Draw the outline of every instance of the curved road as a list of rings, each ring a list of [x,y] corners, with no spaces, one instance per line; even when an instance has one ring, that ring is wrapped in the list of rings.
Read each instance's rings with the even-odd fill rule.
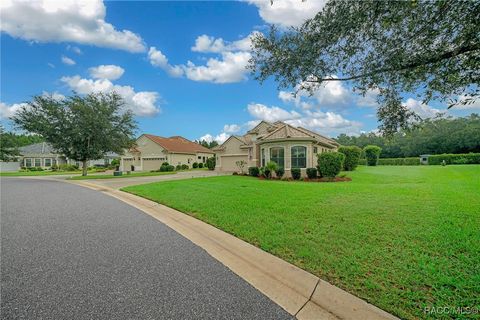
[[[95,191],[63,182],[50,180],[1,178],[1,319],[291,319],[290,315],[258,291],[210,256],[206,252],[163,224],[138,210],[120,201]]]

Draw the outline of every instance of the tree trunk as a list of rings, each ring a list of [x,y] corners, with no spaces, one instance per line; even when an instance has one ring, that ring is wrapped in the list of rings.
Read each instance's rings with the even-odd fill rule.
[[[87,164],[87,160],[83,160],[82,175],[83,176],[87,176],[87,169],[88,171]]]

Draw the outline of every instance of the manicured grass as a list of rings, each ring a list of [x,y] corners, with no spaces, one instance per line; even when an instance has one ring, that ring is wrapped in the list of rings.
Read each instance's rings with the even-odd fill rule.
[[[176,174],[176,172],[137,172],[139,173],[124,174],[120,176],[113,176],[113,174],[94,175],[80,176],[76,176],[68,178],[68,180],[77,180],[98,179],[107,179],[128,178],[138,177],[151,176],[156,176],[163,175]]]
[[[249,177],[227,176],[163,182],[129,187],[125,190],[180,210],[228,232],[292,263],[402,318],[440,318],[446,315],[424,314],[424,307],[480,307],[480,165],[457,165],[453,166],[401,166],[361,167],[349,174],[353,182],[321,183],[267,181]],[[449,315],[455,318],[472,318],[479,315]]]
[[[59,175],[73,175],[73,174],[77,175],[83,173],[80,171],[28,171],[22,172],[19,171],[15,172],[0,172],[0,176],[38,176]],[[97,171],[92,171],[93,174]]]

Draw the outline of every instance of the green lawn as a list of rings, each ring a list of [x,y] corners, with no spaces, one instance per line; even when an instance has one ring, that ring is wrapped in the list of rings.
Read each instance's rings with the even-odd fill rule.
[[[222,229],[296,265],[402,318],[414,319],[443,316],[423,314],[424,307],[480,307],[480,165],[458,165],[454,166],[402,166],[361,167],[356,171],[348,174],[354,181],[334,183],[318,183],[267,181],[249,177],[227,176],[163,182],[129,187],[123,189],[177,209]],[[471,317],[475,315],[455,315],[454,318]]]
[[[18,171],[14,172],[0,172],[0,176],[39,176],[58,175],[77,175],[81,174],[81,171],[25,171],[23,172]],[[96,173],[96,171],[92,171],[92,173]]]
[[[82,176],[76,176],[68,178],[68,180],[76,180],[97,179],[106,179],[127,178],[139,177],[150,176],[154,176],[163,175],[176,174],[176,172],[136,172],[138,173],[124,174],[120,176],[113,176],[113,174],[92,175]]]

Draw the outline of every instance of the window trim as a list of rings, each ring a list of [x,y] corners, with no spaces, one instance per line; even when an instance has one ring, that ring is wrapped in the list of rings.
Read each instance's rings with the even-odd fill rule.
[[[276,163],[279,167],[284,168],[285,166],[285,147],[279,146],[272,146],[269,151],[270,153],[270,161],[272,161]],[[276,157],[279,159],[283,159],[283,163],[282,165],[278,163],[277,163],[278,162],[272,159],[275,157],[272,157],[273,152],[271,151],[274,149],[278,149],[283,151],[283,157]]]
[[[34,167],[42,167],[42,159],[40,158],[34,158]],[[37,164],[37,159],[39,164],[38,166]]]
[[[44,167],[51,167],[52,165],[52,158],[44,158]],[[47,162],[48,159],[50,162],[50,163],[48,166],[46,162]]]
[[[299,169],[303,169],[307,167],[307,147],[302,145],[297,145],[295,146],[291,146],[290,151],[291,168]],[[304,153],[304,157],[296,157],[294,158],[294,154],[293,149],[296,148],[303,148],[305,152]],[[298,163],[298,159],[304,159],[304,166],[299,166]],[[294,165],[295,162],[297,163],[297,165]],[[297,161],[295,161],[293,160],[295,159]]]

